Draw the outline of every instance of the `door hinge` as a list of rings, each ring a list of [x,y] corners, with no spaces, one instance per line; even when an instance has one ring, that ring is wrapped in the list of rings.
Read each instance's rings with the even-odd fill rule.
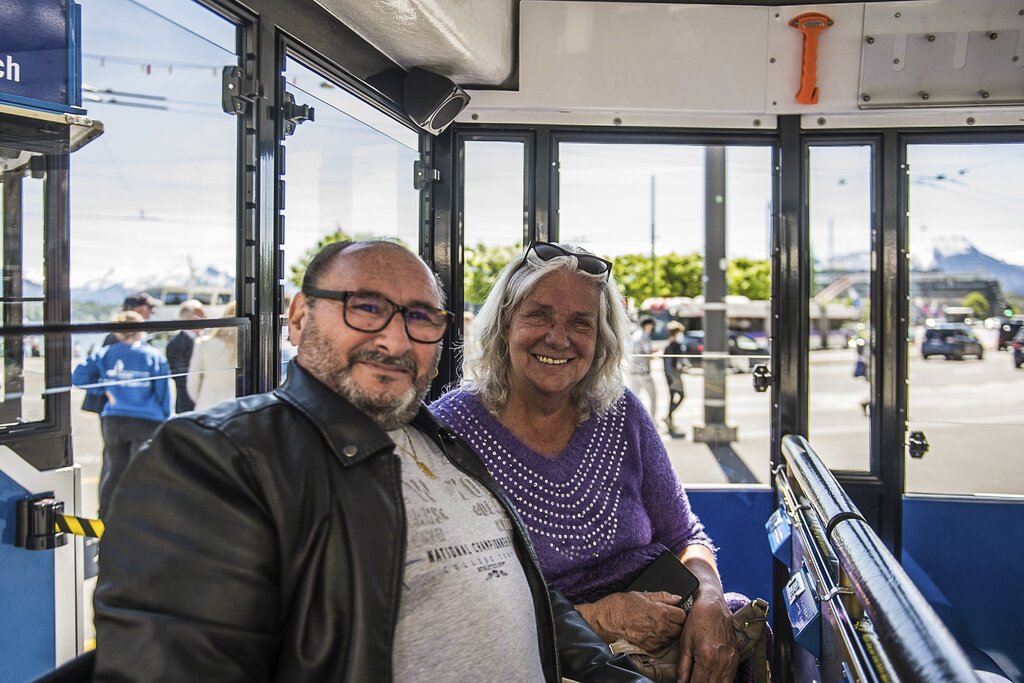
[[[413,164],[413,185],[415,190],[423,190],[429,183],[440,180],[440,174],[439,170],[431,168],[424,160],[416,160]]]
[[[908,441],[909,453],[912,458],[921,459],[929,450],[930,446],[923,431],[913,431],[909,434]]]
[[[240,66],[225,66],[222,75],[222,108],[225,113],[242,116],[249,112],[249,108],[256,100],[258,96],[258,85],[255,78],[248,77]]]
[[[755,391],[760,393],[765,392],[771,387],[772,377],[770,370],[766,364],[756,364],[751,372],[753,387]]]
[[[297,126],[307,121],[315,121],[315,109],[307,104],[300,105],[296,103],[294,96],[291,92],[284,92],[284,102],[281,108],[282,118],[284,126],[284,135],[287,136],[294,134]]]

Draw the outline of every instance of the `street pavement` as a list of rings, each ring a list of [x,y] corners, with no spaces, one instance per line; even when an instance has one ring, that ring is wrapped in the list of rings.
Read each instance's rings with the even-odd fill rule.
[[[1014,370],[1009,352],[996,352],[993,343],[982,360],[947,361],[940,358],[922,359],[916,346],[909,348],[909,430],[923,430],[931,448],[922,459],[907,459],[907,492],[928,493],[1024,495],[1024,370]],[[727,376],[726,423],[738,429],[738,441],[714,446],[693,442],[693,425],[703,423],[703,375],[698,368],[683,376],[688,398],[674,415],[678,434],[670,434],[662,421],[667,411],[667,386],[661,374],[655,374],[659,396],[656,420],[671,461],[684,485],[766,483],[769,479],[770,393],[754,393],[749,372]],[[830,469],[868,471],[871,421],[870,406],[862,408],[861,402],[869,397],[869,384],[862,378],[853,377],[855,354],[852,349],[812,350],[809,365],[809,442]]]

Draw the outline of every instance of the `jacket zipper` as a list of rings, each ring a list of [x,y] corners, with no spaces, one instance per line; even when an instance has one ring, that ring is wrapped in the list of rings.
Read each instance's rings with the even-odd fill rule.
[[[446,448],[444,436],[439,432],[437,436],[440,447],[448,461],[458,469],[471,477],[486,488],[505,510],[508,517],[516,529],[521,541],[520,546],[524,546],[536,575],[540,580],[543,597],[546,608],[554,651],[555,681],[562,680],[556,628],[551,600],[546,581],[544,580],[535,551],[529,540],[528,532],[521,525],[518,520],[518,514],[507,501],[504,494],[497,486],[481,479],[452,458]]]

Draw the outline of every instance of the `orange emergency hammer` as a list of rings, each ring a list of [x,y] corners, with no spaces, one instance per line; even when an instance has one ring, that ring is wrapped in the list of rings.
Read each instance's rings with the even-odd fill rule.
[[[790,25],[803,33],[803,46],[800,88],[795,97],[796,101],[802,104],[816,104],[818,100],[818,88],[816,84],[816,75],[818,35],[833,24],[832,20],[824,14],[813,12],[809,12],[799,15],[790,21]]]

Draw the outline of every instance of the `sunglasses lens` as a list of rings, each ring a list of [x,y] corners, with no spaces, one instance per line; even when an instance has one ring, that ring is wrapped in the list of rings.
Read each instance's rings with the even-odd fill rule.
[[[595,258],[582,255],[577,255],[578,261],[579,269],[589,274],[598,275],[605,274],[608,270],[608,264]]]
[[[539,258],[545,261],[558,257],[567,255],[567,252],[553,245],[540,243],[533,244],[533,249]]]
[[[611,269],[611,264],[595,256],[570,252],[552,244],[536,242],[531,244],[531,248],[540,259],[547,261],[557,257],[572,256],[577,257],[578,268],[584,272],[594,275],[601,275],[606,273]]]

